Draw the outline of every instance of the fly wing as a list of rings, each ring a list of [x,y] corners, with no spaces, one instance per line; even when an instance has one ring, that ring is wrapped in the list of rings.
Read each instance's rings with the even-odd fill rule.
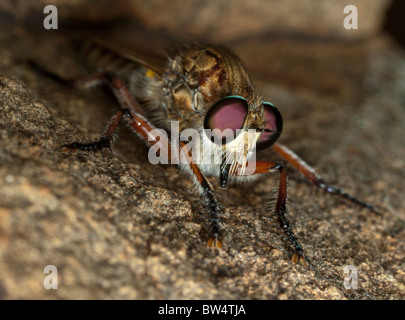
[[[137,51],[128,49],[111,41],[104,40],[93,36],[84,41],[83,49],[87,64],[91,67],[100,70],[117,74],[121,74],[140,67],[144,67],[153,72],[156,76],[161,77],[166,67],[167,61],[163,56],[151,53],[144,53],[140,50]]]

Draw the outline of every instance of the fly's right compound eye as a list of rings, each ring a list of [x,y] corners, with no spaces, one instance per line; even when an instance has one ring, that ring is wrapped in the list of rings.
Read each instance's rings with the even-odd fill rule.
[[[205,117],[204,124],[204,129],[209,130],[211,134],[207,134],[213,138],[215,143],[219,143],[223,144],[234,140],[244,125],[246,117],[248,113],[248,105],[245,99],[240,96],[229,96],[216,103],[208,112]]]
[[[282,131],[283,125],[282,117],[278,109],[272,104],[268,102],[263,102],[264,114],[265,126],[264,131],[261,136],[257,142],[257,149],[262,150],[269,147],[273,145],[280,136]]]

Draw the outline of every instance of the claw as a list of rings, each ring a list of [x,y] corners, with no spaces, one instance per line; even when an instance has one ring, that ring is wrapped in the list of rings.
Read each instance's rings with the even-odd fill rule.
[[[73,154],[77,153],[78,149],[74,146],[72,145],[74,144],[68,144],[64,145],[59,148],[60,152],[65,153],[75,153]]]
[[[295,264],[300,263],[306,268],[308,268],[308,264],[307,260],[306,260],[304,255],[301,253],[295,253],[292,258],[292,262]]]
[[[214,235],[209,239],[207,243],[207,247],[212,248],[222,249],[223,246],[221,241],[218,236],[219,235]]]

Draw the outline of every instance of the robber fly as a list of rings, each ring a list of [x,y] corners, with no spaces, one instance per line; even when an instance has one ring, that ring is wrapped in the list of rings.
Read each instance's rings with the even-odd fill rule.
[[[199,143],[201,148],[209,145],[220,159],[219,163],[198,163],[194,159],[178,165],[194,178],[206,206],[211,235],[207,243],[208,247],[223,248],[221,224],[222,207],[217,199],[213,187],[205,176],[217,177],[222,188],[227,188],[228,181],[246,178],[244,169],[253,164],[253,170],[249,176],[258,176],[277,170],[280,176],[274,212],[279,224],[294,252],[292,261],[307,266],[307,261],[302,248],[286,216],[287,176],[283,161],[256,161],[252,156],[255,151],[271,147],[284,159],[313,183],[327,192],[338,195],[372,211],[376,211],[373,206],[357,199],[340,189],[326,184],[312,168],[298,156],[285,146],[276,142],[282,131],[283,124],[281,114],[275,106],[256,94],[248,75],[240,59],[225,47],[197,42],[191,44],[179,45],[169,52],[166,62],[160,66],[126,53],[116,47],[93,41],[87,50],[89,60],[98,61],[102,71],[84,77],[75,81],[76,86],[102,81],[108,84],[122,107],[112,118],[101,137],[97,141],[86,143],[75,142],[62,146],[69,150],[97,151],[112,147],[120,121],[124,119],[140,138],[151,148],[159,140],[160,144],[166,143],[166,149],[173,148],[173,140],[156,139],[156,128],[162,128],[169,132],[173,121],[178,121],[180,132],[189,128],[196,129],[200,137]],[[184,142],[179,142],[183,153],[190,154]],[[211,137],[207,137],[207,132],[212,132]]]

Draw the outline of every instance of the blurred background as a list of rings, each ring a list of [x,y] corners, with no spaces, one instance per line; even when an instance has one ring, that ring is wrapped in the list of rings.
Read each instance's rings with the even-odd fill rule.
[[[65,41],[59,39],[64,35],[91,33],[98,35],[121,46],[140,52],[159,55],[164,54],[174,41],[189,41],[197,38],[228,46],[240,56],[253,76],[289,87],[308,89],[329,94],[343,94],[341,83],[359,75],[364,71],[366,56],[371,50],[368,46],[377,43],[373,40],[384,38],[398,45],[405,45],[401,16],[404,9],[401,1],[374,0],[332,1],[315,2],[310,0],[296,1],[267,1],[255,0],[246,2],[241,0],[229,1],[175,1],[99,0],[96,5],[90,0],[51,2],[58,8],[58,30],[45,30],[42,23],[46,16],[42,10],[50,1],[13,1],[3,0],[0,5],[0,16],[6,30],[9,29],[20,48],[16,48],[16,53],[24,54],[31,53],[36,56],[33,60],[42,61],[42,66],[52,60],[59,73],[73,73],[75,63],[55,63],[63,58],[59,51],[68,50],[58,48],[56,44]],[[347,30],[343,25],[345,17],[344,8],[349,5],[353,5],[357,8],[358,18],[358,29]],[[33,49],[23,51],[22,46],[30,46],[26,41],[31,41]],[[11,25],[17,26],[10,30]]]

